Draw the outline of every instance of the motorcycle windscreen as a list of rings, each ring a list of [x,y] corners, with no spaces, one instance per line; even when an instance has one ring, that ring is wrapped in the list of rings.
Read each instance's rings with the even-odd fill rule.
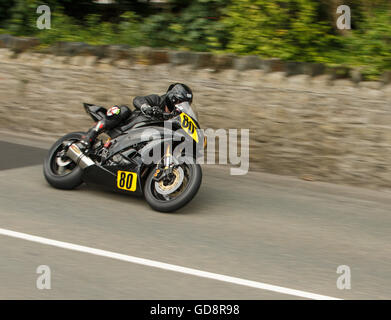
[[[195,111],[194,106],[193,109],[189,103],[190,102],[183,102],[181,103],[176,105],[176,109],[177,108],[182,112],[186,114],[192,118],[196,121],[198,122],[198,118]]]

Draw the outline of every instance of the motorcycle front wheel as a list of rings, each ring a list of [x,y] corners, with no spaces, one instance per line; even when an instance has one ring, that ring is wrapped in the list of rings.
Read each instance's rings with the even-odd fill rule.
[[[200,164],[190,163],[183,163],[175,168],[174,171],[173,181],[166,183],[160,181],[156,182],[154,179],[155,170],[151,170],[146,180],[144,187],[144,196],[149,205],[154,209],[161,212],[173,212],[181,208],[191,201],[197,193],[200,187],[202,180],[202,170]],[[181,185],[175,185],[175,183],[179,184]]]

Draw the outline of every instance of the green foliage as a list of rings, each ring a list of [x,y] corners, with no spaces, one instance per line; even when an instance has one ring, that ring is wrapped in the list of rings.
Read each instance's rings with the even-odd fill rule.
[[[227,48],[234,52],[244,54],[257,54],[264,57],[278,57],[284,59],[288,59],[302,61],[317,61],[317,57],[329,46],[332,40],[332,36],[330,33],[330,28],[324,21],[319,21],[318,12],[318,6],[316,2],[304,0],[280,0],[276,1],[260,0],[234,0],[231,6],[227,9],[225,18],[223,22],[231,32],[232,37]]]
[[[145,37],[143,35],[141,31],[140,25],[140,19],[134,12],[128,11],[121,15],[121,19],[118,25],[118,29],[116,33],[117,35],[117,42],[122,44],[126,44],[132,46],[138,46],[142,45]]]
[[[380,10],[378,9],[373,12],[373,15],[366,16],[357,29],[349,36],[345,40],[345,50],[343,53],[344,58],[339,61],[364,69],[363,70],[364,74],[368,75],[368,77],[373,78],[380,74],[384,70],[391,70],[391,10]]]
[[[218,20],[221,14],[223,4],[228,1],[216,0],[207,0],[185,1],[171,0],[171,11],[155,15],[152,15],[143,21],[141,29],[146,36],[146,44],[153,47],[166,47],[186,49],[198,51],[206,51],[221,47],[223,40],[225,34],[221,24]]]
[[[36,27],[35,28],[36,14],[36,10],[40,3],[36,0],[14,0],[14,6],[9,10],[9,14],[11,17],[6,25],[11,32],[16,35],[30,35],[34,34]]]
[[[75,20],[59,12],[53,12],[52,17],[52,28],[47,30],[40,30],[36,35],[43,43],[50,44],[59,41],[69,41],[84,42],[92,44],[107,44],[111,43],[113,33],[113,26],[109,23],[100,22],[98,16],[92,15],[86,17],[85,25],[82,27],[74,22]],[[54,26],[61,26],[59,27],[53,27]]]
[[[143,20],[140,27],[141,31],[145,36],[143,43],[143,45],[154,47],[171,47],[173,43],[176,39],[176,34],[171,32],[170,27],[169,27],[172,23],[172,15],[164,13],[163,14],[153,15]]]
[[[4,25],[5,21],[9,18],[11,10],[11,9],[15,4],[13,0],[8,0],[10,1],[0,1],[0,27],[4,27]]]
[[[12,0],[0,2],[0,33],[11,33],[18,36],[34,36],[40,38],[44,45],[49,45],[58,41],[76,41],[94,44],[126,44],[132,46],[146,46],[199,51],[230,52],[241,54],[254,54],[263,57],[276,57],[287,60],[320,62],[332,65],[346,65],[361,68],[368,77],[372,78],[391,68],[391,5],[389,0],[217,0],[169,0],[166,6],[160,8],[141,0],[117,0],[115,5],[104,6],[95,4],[92,0]],[[336,28],[336,7],[341,4],[351,5],[353,31],[341,31]],[[50,6],[52,13],[51,30],[39,30],[36,26],[37,17],[36,8],[43,3]]]
[[[377,5],[374,10],[369,1],[356,1],[352,6],[352,19],[354,30],[342,33],[335,29],[335,11],[326,16],[321,2],[309,0],[279,0],[275,1],[261,0],[233,0],[231,5],[227,9],[223,22],[232,35],[227,47],[229,51],[241,54],[256,54],[262,57],[277,57],[288,60],[321,62],[331,65],[338,65],[342,64],[354,67],[360,67],[369,78],[373,78],[379,75],[382,71],[391,69],[391,7],[383,0],[377,0]]]
[[[221,14],[223,1],[219,0],[200,0],[196,1],[193,1],[191,5],[182,11],[180,15],[176,19],[177,22],[171,25],[170,28],[175,35],[181,46],[196,51],[208,51],[212,49],[219,49],[223,40],[225,35],[222,24],[218,20]]]

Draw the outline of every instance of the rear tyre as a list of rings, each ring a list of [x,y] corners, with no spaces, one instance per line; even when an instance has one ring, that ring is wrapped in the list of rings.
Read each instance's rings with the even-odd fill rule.
[[[202,180],[202,170],[200,164],[191,163],[186,164],[182,164],[181,167],[185,173],[186,176],[180,189],[175,191],[173,195],[167,195],[165,196],[158,193],[155,184],[155,180],[153,180],[155,171],[151,170],[146,180],[144,187],[144,196],[149,205],[155,210],[162,212],[173,212],[181,208],[191,201],[197,193],[200,187]]]
[[[82,184],[82,169],[71,160],[64,155],[63,142],[76,142],[81,140],[85,133],[81,132],[74,132],[64,136],[55,142],[49,151],[44,161],[43,170],[45,178],[50,185],[56,188],[70,190],[75,188]]]

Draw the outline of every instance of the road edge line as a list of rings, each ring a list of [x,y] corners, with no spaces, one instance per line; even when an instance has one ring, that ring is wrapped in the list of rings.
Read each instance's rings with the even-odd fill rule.
[[[181,266],[161,262],[153,260],[136,257],[104,250],[94,248],[51,239],[14,231],[6,229],[0,228],[0,235],[2,235],[25,240],[52,246],[95,255],[114,259],[137,264],[190,275],[196,276],[249,287],[300,297],[316,300],[343,300],[338,298],[322,295],[312,293],[268,284],[260,282],[234,277],[219,274]]]

